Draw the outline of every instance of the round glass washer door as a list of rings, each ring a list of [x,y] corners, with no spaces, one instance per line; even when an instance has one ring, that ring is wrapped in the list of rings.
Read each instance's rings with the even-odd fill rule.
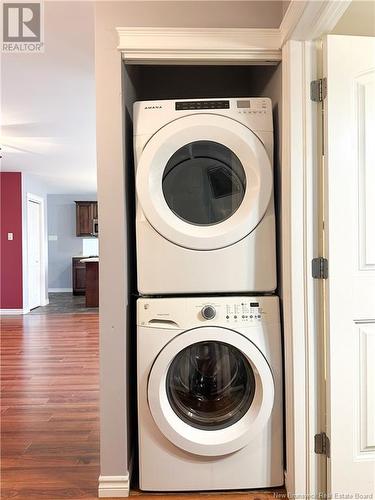
[[[163,127],[148,141],[141,155],[137,168],[136,183],[138,200],[147,219],[157,232],[170,241],[186,248],[200,250],[211,250],[232,245],[249,234],[260,222],[268,206],[272,192],[273,182],[271,164],[264,146],[258,137],[249,129],[231,118],[210,114],[196,114],[177,119]]]
[[[266,424],[271,414],[274,398],[274,383],[270,368],[262,353],[250,340],[235,331],[218,327],[201,327],[180,334],[164,347],[153,364],[148,381],[148,402],[151,413],[159,429],[173,444],[190,453],[208,456],[219,456],[234,452],[248,444],[261,430]]]

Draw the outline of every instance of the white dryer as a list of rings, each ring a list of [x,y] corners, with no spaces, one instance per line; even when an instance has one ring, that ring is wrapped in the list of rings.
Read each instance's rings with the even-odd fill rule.
[[[278,297],[237,297],[143,298],[137,302],[137,341],[139,457],[140,488],[148,491],[215,490],[258,488],[283,485],[283,429],[281,340]]]
[[[273,192],[273,129],[271,100],[267,98],[226,99],[141,101],[134,104],[134,137],[137,199],[136,216],[138,290],[141,295],[245,292],[268,292],[276,289],[275,219]]]

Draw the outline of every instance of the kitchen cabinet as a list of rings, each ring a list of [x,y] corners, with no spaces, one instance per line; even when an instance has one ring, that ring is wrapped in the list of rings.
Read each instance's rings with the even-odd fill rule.
[[[86,307],[99,307],[99,271],[98,273],[99,264],[98,259],[88,259],[85,261],[86,271]]]
[[[73,295],[84,295],[86,291],[86,267],[85,263],[80,262],[83,257],[72,257],[72,279]]]
[[[97,221],[98,217],[98,209],[96,201],[75,201],[76,205],[76,236],[97,236],[97,232],[94,226],[95,221]]]

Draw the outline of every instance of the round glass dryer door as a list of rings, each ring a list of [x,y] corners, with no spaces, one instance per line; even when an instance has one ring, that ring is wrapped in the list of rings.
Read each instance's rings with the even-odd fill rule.
[[[236,451],[250,442],[266,424],[272,411],[274,396],[274,386],[272,374],[266,359],[252,342],[237,332],[223,328],[201,327],[181,334],[171,341],[159,354],[150,373],[148,387],[148,400],[151,413],[161,432],[175,445],[189,452],[201,455],[214,456],[224,455]]]
[[[246,190],[246,175],[240,160],[227,146],[211,141],[195,141],[182,147],[174,153],[167,163],[163,174],[162,185],[164,197],[169,207],[173,213],[188,223],[207,226],[223,222],[235,213],[243,201]]]
[[[235,243],[249,234],[260,222],[269,204],[273,185],[271,164],[263,144],[250,129],[230,118],[211,114],[198,114],[183,117],[168,124],[158,131],[146,145],[141,155],[137,170],[136,182],[138,198],[147,219],[154,229],[171,242],[187,248],[199,250],[209,250],[226,247]]]

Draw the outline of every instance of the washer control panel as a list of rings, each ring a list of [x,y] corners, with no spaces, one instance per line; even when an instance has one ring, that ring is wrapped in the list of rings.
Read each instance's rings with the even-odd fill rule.
[[[264,322],[279,322],[279,306],[278,297],[273,296],[253,297],[244,296],[238,297],[216,297],[212,297],[166,298],[140,298],[137,302],[137,325],[158,328],[186,329],[198,326],[226,326],[232,328],[255,327]]]
[[[219,304],[214,301],[211,303],[203,306],[200,311],[201,316],[203,320],[211,321],[215,319],[218,319],[225,324],[247,324],[261,321],[263,316],[263,309],[258,300],[246,300],[244,299],[240,301],[227,301],[224,303]],[[197,307],[201,307],[200,303]]]
[[[242,322],[246,323],[254,321],[259,321],[262,317],[262,309],[260,305],[259,301],[253,301],[243,301],[240,303],[226,304],[226,314],[225,319],[229,322],[233,321],[236,322]]]
[[[265,307],[268,297],[241,297],[240,299],[233,297],[212,297],[209,301],[204,298],[200,302],[199,298],[194,300],[193,308],[196,312],[195,316],[201,323],[212,324],[218,324],[235,326],[236,325],[248,326],[255,325],[264,319],[267,314],[267,308]]]
[[[207,320],[211,320],[215,318],[216,314],[216,310],[214,306],[210,305],[207,305],[203,307],[201,311],[202,317]]]

